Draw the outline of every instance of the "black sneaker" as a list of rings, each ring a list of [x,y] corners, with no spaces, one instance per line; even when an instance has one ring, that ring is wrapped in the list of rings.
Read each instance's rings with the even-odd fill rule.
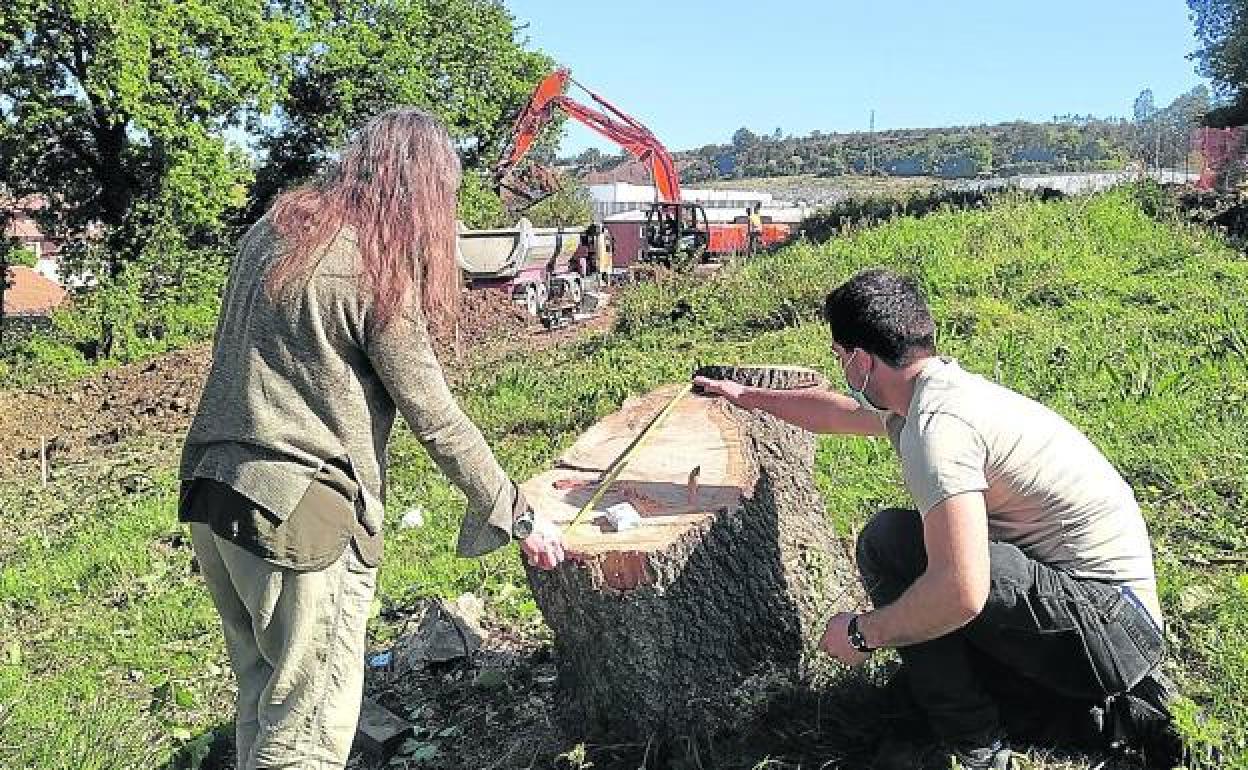
[[[1013,753],[1000,739],[995,739],[986,745],[965,745],[947,746],[936,748],[925,757],[922,766],[923,770],[1010,770],[1015,766],[1012,761]]]
[[[1177,689],[1163,673],[1156,671],[1145,678],[1129,691],[1109,699],[1105,712],[1105,731],[1111,750],[1138,755],[1148,768],[1168,769],[1183,765],[1184,759],[1184,742],[1177,730],[1169,707],[1178,697]]]

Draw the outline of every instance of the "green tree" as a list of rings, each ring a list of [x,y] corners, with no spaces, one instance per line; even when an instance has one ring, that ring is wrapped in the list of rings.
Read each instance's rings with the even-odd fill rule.
[[[293,39],[291,24],[274,14],[271,5],[255,0],[220,0],[212,3],[171,0],[9,0],[0,6],[0,127],[0,176],[15,197],[41,193],[49,204],[36,214],[44,230],[67,241],[62,253],[73,266],[97,276],[100,296],[96,352],[109,354],[118,325],[124,331],[144,308],[176,296],[195,283],[191,255],[210,253],[227,241],[229,216],[243,203],[249,169],[246,157],[227,143],[223,134],[272,101],[283,85],[279,62]]]
[[[1208,88],[1202,84],[1195,87],[1177,97],[1167,106],[1159,110],[1154,119],[1161,134],[1159,161],[1163,166],[1180,167],[1186,162],[1191,145],[1190,139],[1192,130],[1198,126],[1211,109],[1211,96]]]
[[[274,192],[314,172],[351,127],[382,110],[400,104],[421,105],[441,116],[471,170],[495,154],[535,82],[552,65],[546,56],[525,50],[509,12],[492,0],[9,0],[0,6],[0,177],[14,195],[43,194],[51,204],[38,214],[44,230],[67,241],[62,253],[69,270],[95,275],[99,287],[77,302],[72,333],[83,350],[108,357],[116,347],[168,338],[170,323],[186,307],[215,301],[237,225],[250,221]],[[262,153],[259,178],[253,183],[253,158],[225,137],[247,129]],[[198,313],[194,322],[211,330],[211,313]]]
[[[503,227],[510,224],[510,219],[500,198],[480,174],[469,172],[464,174],[458,197],[458,218],[468,229],[489,229]]]
[[[1197,72],[1213,80],[1215,96],[1225,105],[1209,115],[1208,122],[1220,125],[1229,125],[1241,123],[1248,119],[1248,0],[1187,0],[1200,48],[1189,56],[1197,62]]]
[[[968,156],[974,164],[976,173],[984,173],[991,172],[993,168],[994,156],[992,143],[986,138],[980,138],[972,141],[969,146]]]
[[[745,150],[759,143],[759,137],[746,127],[742,127],[733,133],[731,140],[732,146],[738,150]]]
[[[559,189],[552,195],[544,199],[523,213],[535,227],[546,227],[580,225],[588,225],[593,219],[592,203],[587,187],[562,176]]]
[[[596,147],[589,147],[576,157],[576,163],[582,167],[594,167],[602,163],[605,158],[604,154]]]
[[[1145,88],[1137,97],[1134,103],[1133,110],[1134,119],[1138,123],[1142,123],[1151,119],[1157,111],[1154,100],[1153,90]]]
[[[167,253],[173,241],[202,243],[220,234],[223,215],[239,202],[239,186],[248,180],[246,160],[223,140],[224,131],[241,123],[248,112],[271,102],[282,84],[270,62],[279,60],[291,41],[291,28],[255,0],[223,0],[211,3],[188,3],[175,0],[10,0],[0,7],[0,109],[7,151],[0,160],[4,180],[13,195],[43,194],[50,205],[38,214],[43,227],[57,236],[81,240],[89,228],[97,228],[108,272],[113,277],[148,250]]]
[[[445,123],[469,170],[483,168],[496,158],[511,129],[513,119],[526,102],[536,82],[555,66],[545,54],[526,49],[510,13],[498,0],[309,0],[297,20],[302,40],[289,65],[296,75],[262,132],[260,146],[265,156],[252,196],[252,215],[262,211],[277,191],[314,173],[353,127],[388,108],[403,104],[429,109]]]

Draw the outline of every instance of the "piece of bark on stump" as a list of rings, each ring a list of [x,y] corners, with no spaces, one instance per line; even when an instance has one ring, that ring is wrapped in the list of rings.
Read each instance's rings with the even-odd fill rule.
[[[830,612],[857,604],[861,593],[849,554],[828,525],[813,477],[814,435],[765,414],[738,409],[722,399],[687,395],[643,446],[593,510],[565,536],[568,549],[579,556],[550,572],[528,568],[528,578],[538,605],[555,636],[561,722],[570,735],[595,739],[640,740],[713,732],[747,715],[749,683],[755,677],[796,677],[815,650]],[[557,468],[532,478],[522,486],[532,506],[563,526],[590,497],[603,473],[680,387],[669,386],[626,402],[620,410],[592,426],[560,459]],[[782,367],[709,367],[698,372],[751,385],[785,389],[820,385],[822,378],[812,370]],[[643,516],[640,528],[611,532],[604,511],[618,502],[630,502]]]

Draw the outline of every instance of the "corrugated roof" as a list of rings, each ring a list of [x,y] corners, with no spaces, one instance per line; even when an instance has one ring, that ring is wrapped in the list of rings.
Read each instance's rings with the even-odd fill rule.
[[[4,298],[4,312],[6,316],[46,315],[65,301],[66,291],[59,286],[30,268],[22,267],[14,267],[9,270],[12,284],[6,291]]]

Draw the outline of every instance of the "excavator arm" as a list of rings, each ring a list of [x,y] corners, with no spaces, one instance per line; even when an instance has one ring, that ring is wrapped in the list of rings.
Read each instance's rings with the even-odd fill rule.
[[[649,167],[660,201],[670,203],[679,202],[681,197],[679,179],[674,162],[667,150],[645,126],[604,99],[573,80],[568,70],[559,68],[541,81],[514,125],[509,143],[502,160],[494,170],[495,183],[532,200],[536,196],[508,185],[507,180],[558,109],[615,143]],[[565,94],[569,83],[582,88],[601,109],[581,104]],[[538,183],[552,193],[550,175],[546,174]]]

